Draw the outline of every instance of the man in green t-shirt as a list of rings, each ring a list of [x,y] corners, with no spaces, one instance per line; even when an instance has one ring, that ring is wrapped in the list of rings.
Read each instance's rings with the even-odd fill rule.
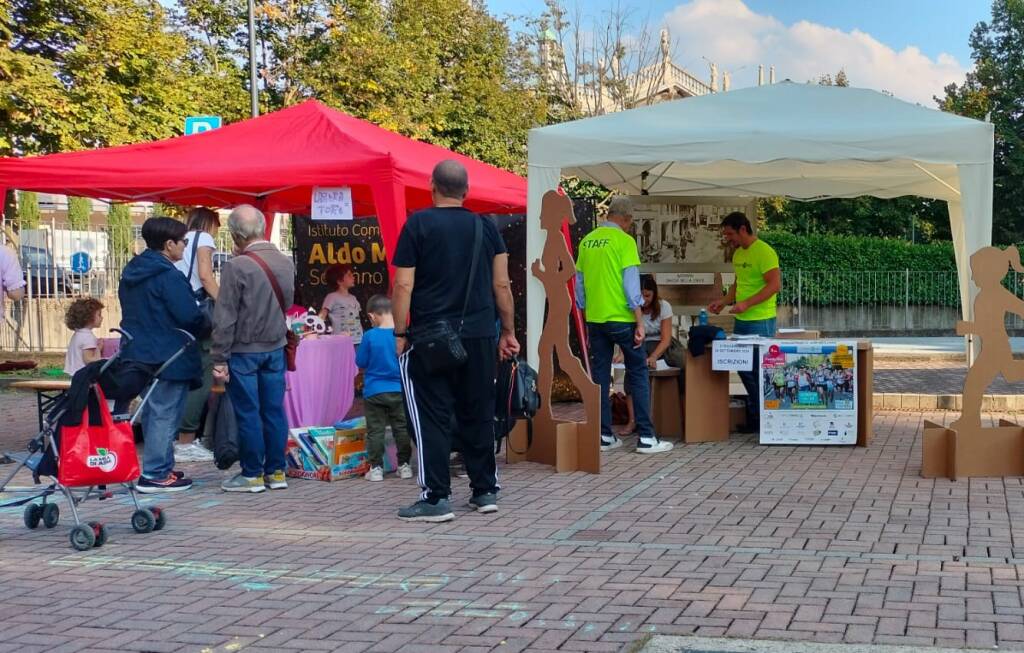
[[[650,414],[650,401],[646,355],[643,345],[645,334],[641,309],[643,305],[639,273],[640,262],[636,242],[628,232],[632,225],[632,204],[629,198],[619,196],[610,201],[607,219],[581,241],[577,257],[576,300],[579,308],[585,310],[591,355],[593,380],[601,386],[601,451],[607,451],[621,447],[623,443],[613,434],[610,399],[611,369],[614,346],[618,345],[623,353],[626,370],[626,383],[633,399],[638,436],[637,453],[658,453],[672,450],[672,443],[660,441],[654,432]]]
[[[735,316],[734,333],[738,335],[756,335],[770,338],[775,336],[776,322],[776,297],[781,288],[781,273],[777,255],[773,248],[753,234],[750,220],[741,212],[732,212],[721,222],[723,239],[736,248],[733,257],[735,280],[724,299],[710,303],[709,309],[717,314],[726,306],[730,306],[729,312]],[[747,422],[740,429],[744,432],[757,432],[759,428],[759,397],[758,376],[754,371],[738,373],[747,392]],[[758,360],[755,350],[755,368]]]

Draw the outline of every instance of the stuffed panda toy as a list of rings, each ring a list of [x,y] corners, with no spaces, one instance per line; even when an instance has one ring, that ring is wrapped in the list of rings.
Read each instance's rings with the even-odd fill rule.
[[[307,332],[320,335],[324,334],[328,332],[328,328],[324,321],[320,317],[311,307],[304,319],[304,326]]]

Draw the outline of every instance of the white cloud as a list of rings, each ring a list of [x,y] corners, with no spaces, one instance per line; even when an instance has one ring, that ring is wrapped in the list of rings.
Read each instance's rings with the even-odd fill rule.
[[[757,64],[764,64],[767,82],[769,65],[775,65],[777,80],[789,79],[801,83],[844,68],[852,86],[890,91],[899,98],[933,107],[932,95],[941,95],[945,85],[963,80],[966,69],[951,55],[943,53],[933,60],[912,45],[898,51],[856,28],[850,32],[807,21],[801,21],[787,26],[773,17],[754,12],[741,0],[694,0],[678,6],[666,15],[665,22],[672,35],[678,61],[690,61],[702,56],[717,63],[720,72],[732,71],[732,88],[755,85],[757,81]],[[702,78],[708,76],[706,64],[694,65],[690,72]]]

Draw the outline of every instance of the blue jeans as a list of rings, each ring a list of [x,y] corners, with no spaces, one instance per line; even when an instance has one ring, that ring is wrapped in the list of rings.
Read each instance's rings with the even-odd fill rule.
[[[738,374],[747,393],[746,412],[746,426],[751,427],[759,425],[760,418],[759,359],[759,348],[754,347],[754,371],[740,372]],[[771,338],[775,336],[776,328],[776,318],[760,320],[735,320],[734,335],[756,335]]]
[[[235,412],[238,428],[240,466],[244,477],[254,478],[286,469],[285,452],[288,430],[284,407],[285,379],[285,358],[283,348],[267,353],[240,353],[232,354],[229,361],[230,380],[227,387],[227,392]]]
[[[609,395],[611,380],[611,369],[614,346],[618,344],[623,353],[626,370],[626,383],[633,400],[636,425],[640,437],[646,439],[655,437],[650,415],[650,391],[646,358],[646,351],[643,347],[634,348],[633,338],[635,327],[635,323],[615,322],[606,323],[588,323],[593,380],[601,386],[601,439],[607,442],[613,441],[611,404]]]
[[[143,464],[143,477],[152,480],[165,480],[173,470],[174,462],[174,446],[189,390],[189,382],[183,381],[159,380],[156,385],[143,410],[141,421],[144,437]]]

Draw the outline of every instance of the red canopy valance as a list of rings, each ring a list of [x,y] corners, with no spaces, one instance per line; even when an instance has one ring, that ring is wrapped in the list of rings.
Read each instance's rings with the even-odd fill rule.
[[[526,213],[526,179],[439,147],[405,137],[312,101],[200,134],[126,146],[22,158],[0,158],[0,189],[9,188],[129,202],[146,201],[226,207],[249,202],[268,212],[308,212],[313,186],[351,186],[356,216],[377,215],[385,248],[389,258],[408,212],[431,205],[429,177],[436,162],[456,158],[468,168],[470,187],[466,208],[483,213]]]

